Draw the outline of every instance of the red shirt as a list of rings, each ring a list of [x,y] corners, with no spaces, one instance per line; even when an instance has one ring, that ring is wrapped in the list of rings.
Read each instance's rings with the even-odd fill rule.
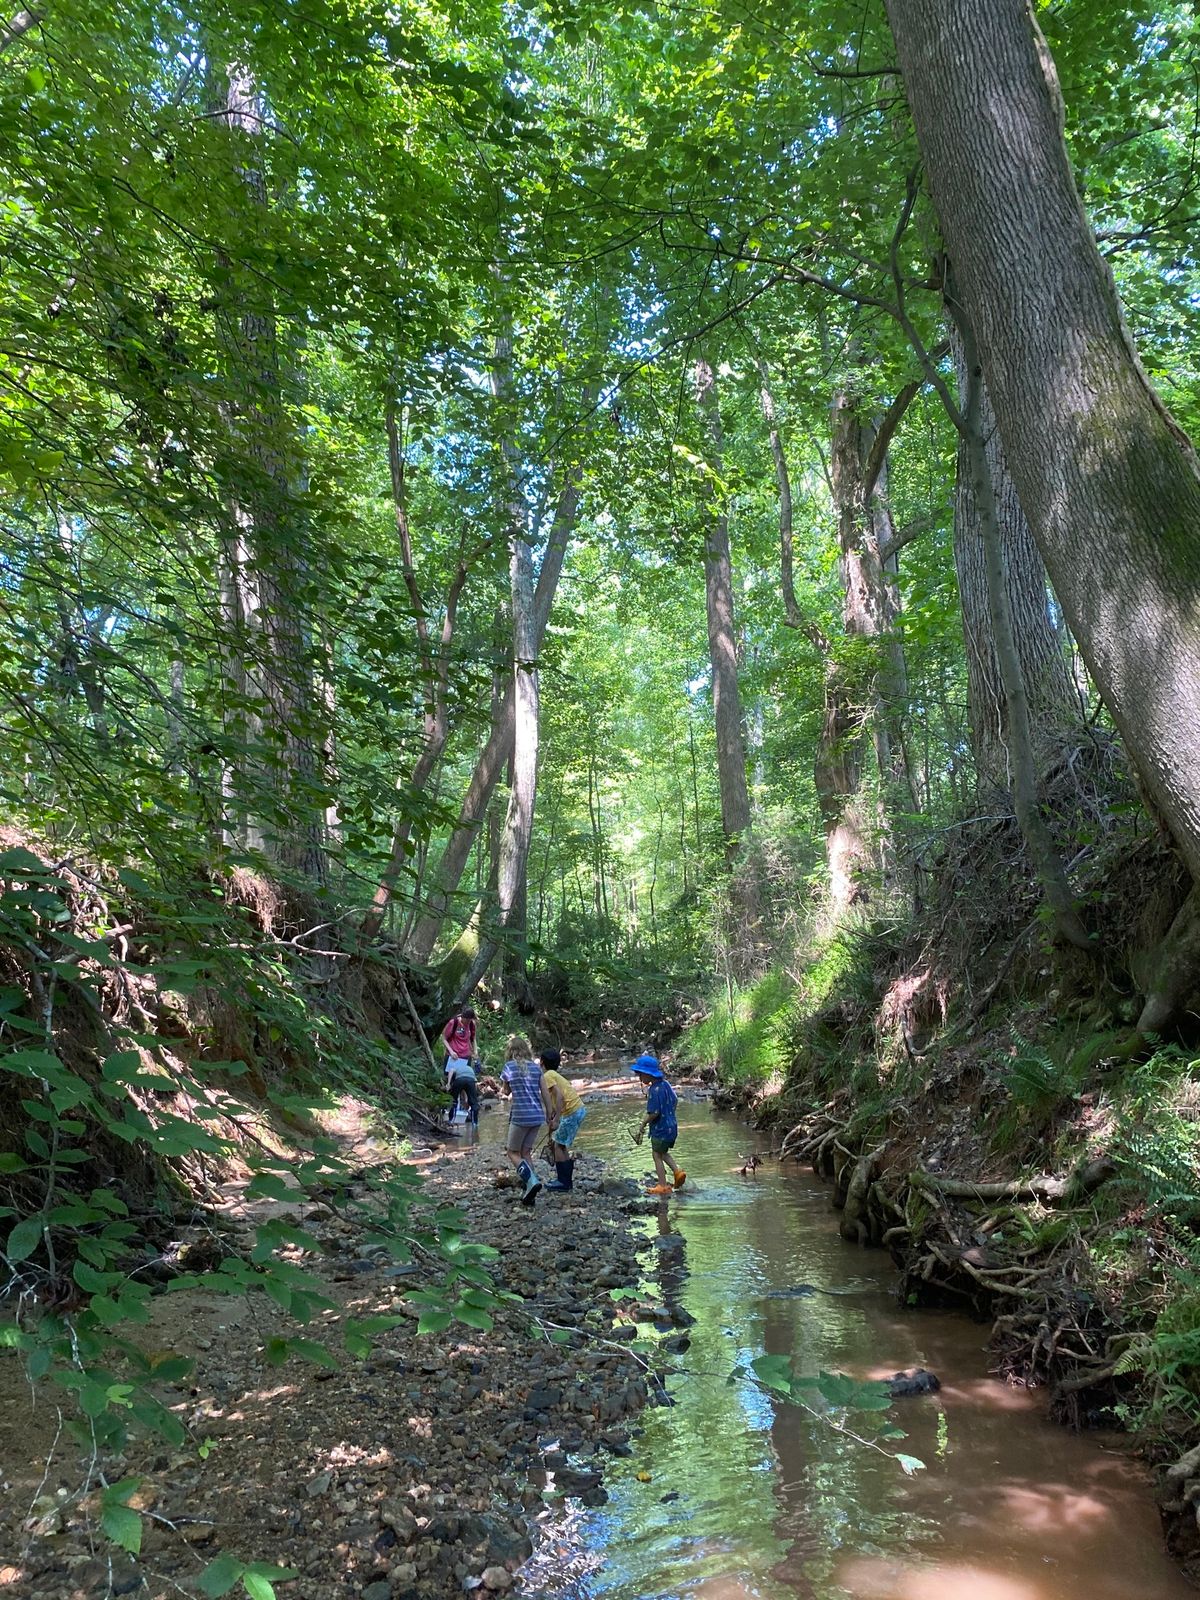
[[[450,1055],[458,1059],[469,1060],[474,1053],[476,1034],[476,1025],[473,1020],[460,1017],[452,1017],[443,1030],[442,1037],[449,1051]]]

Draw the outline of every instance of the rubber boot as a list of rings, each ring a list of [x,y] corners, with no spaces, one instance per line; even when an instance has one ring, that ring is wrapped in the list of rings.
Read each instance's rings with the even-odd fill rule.
[[[574,1161],[569,1159],[565,1161],[558,1161],[554,1163],[558,1180],[546,1185],[546,1192],[570,1192],[573,1186],[572,1179]]]
[[[522,1161],[517,1170],[524,1183],[524,1190],[521,1197],[521,1204],[532,1205],[542,1187],[541,1181],[527,1161]]]

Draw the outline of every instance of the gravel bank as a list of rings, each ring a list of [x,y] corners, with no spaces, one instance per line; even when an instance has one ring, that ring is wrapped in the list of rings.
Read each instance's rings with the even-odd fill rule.
[[[138,1563],[89,1542],[90,1509],[62,1496],[80,1481],[74,1448],[60,1442],[42,1486],[43,1456],[18,1472],[9,1456],[0,1549],[18,1554],[4,1592],[44,1600],[90,1600],[109,1594],[195,1595],[195,1580],[219,1550],[296,1569],[299,1577],[279,1587],[279,1600],[429,1600],[464,1593],[534,1592],[513,1575],[539,1545],[538,1573],[547,1572],[546,1546],[559,1541],[549,1570],[568,1567],[572,1508],[604,1502],[603,1465],[609,1454],[629,1455],[638,1411],[662,1389],[630,1344],[636,1336],[635,1307],[610,1292],[637,1283],[639,1248],[629,1217],[647,1207],[630,1180],[606,1178],[598,1160],[580,1158],[573,1195],[543,1195],[532,1209],[520,1206],[514,1191],[494,1187],[498,1154],[476,1150],[441,1157],[424,1168],[431,1196],[465,1206],[471,1236],[500,1250],[497,1277],[520,1300],[502,1309],[490,1334],[456,1325],[442,1335],[415,1336],[416,1310],[405,1301],[418,1277],[364,1253],[357,1235],[337,1219],[305,1222],[331,1249],[323,1274],[343,1316],[403,1312],[405,1323],[381,1337],[365,1362],[348,1360],[334,1324],[303,1329],[339,1354],[336,1373],[293,1360],[280,1370],[263,1365],[261,1342],[281,1324],[260,1296],[235,1302],[187,1293],[166,1297],[153,1337],[166,1347],[199,1351],[196,1371],[168,1394],[208,1452],[133,1451],[116,1473],[144,1479],[134,1504],[145,1512],[143,1552]],[[6,1374],[0,1414],[29,1403],[12,1361]],[[53,1425],[50,1398],[37,1408]]]

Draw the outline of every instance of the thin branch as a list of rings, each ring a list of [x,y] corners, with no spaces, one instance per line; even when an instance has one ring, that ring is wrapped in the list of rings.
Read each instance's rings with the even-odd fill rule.
[[[869,502],[885,463],[888,449],[902,419],[927,380],[924,376],[908,383],[899,391],[880,423],[864,469],[863,496],[864,502]],[[927,355],[930,361],[939,362],[949,352],[949,340],[944,340]]]
[[[935,510],[915,519],[896,532],[881,548],[879,554],[881,563],[885,565],[904,548],[938,523],[942,515],[941,511]]]

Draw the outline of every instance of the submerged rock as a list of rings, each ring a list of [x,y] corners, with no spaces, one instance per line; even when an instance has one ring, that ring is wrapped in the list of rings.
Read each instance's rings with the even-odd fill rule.
[[[924,1368],[918,1368],[905,1372],[898,1372],[886,1380],[891,1395],[895,1398],[929,1394],[939,1391],[941,1386],[940,1381],[936,1375]]]

